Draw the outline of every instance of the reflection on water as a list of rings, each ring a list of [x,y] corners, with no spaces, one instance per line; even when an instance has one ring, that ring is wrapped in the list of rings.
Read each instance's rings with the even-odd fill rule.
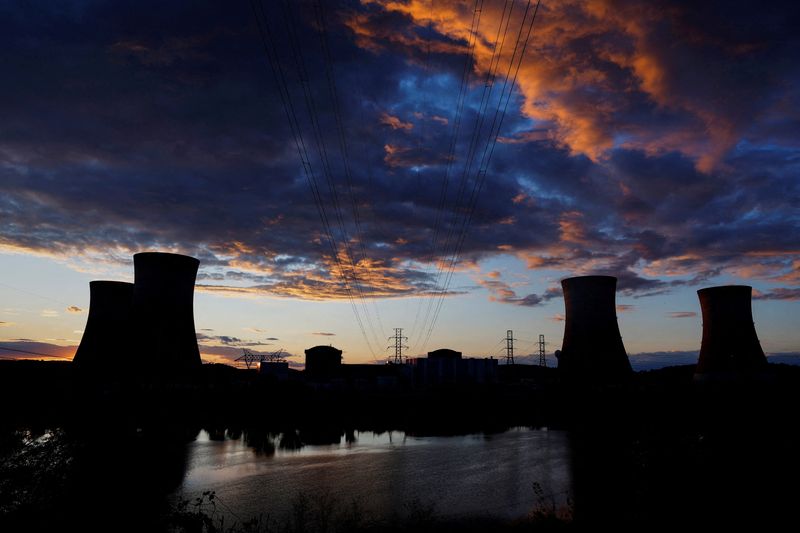
[[[346,434],[344,439],[327,439],[334,444],[300,446],[315,440],[304,434],[292,433],[280,434],[222,433],[210,434],[204,430],[189,447],[187,472],[177,494],[191,498],[204,490],[214,490],[226,509],[242,518],[265,513],[283,513],[290,509],[291,502],[300,492],[308,495],[329,494],[344,502],[355,500],[367,511],[377,516],[387,516],[412,501],[432,503],[440,515],[489,514],[509,518],[521,517],[536,506],[535,482],[559,505],[565,504],[571,488],[570,450],[566,434],[558,431],[515,429],[501,434],[448,437],[413,437],[400,432]]]

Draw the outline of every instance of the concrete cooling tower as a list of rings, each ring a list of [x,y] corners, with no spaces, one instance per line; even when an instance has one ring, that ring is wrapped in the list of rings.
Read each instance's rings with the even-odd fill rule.
[[[757,336],[752,316],[751,303],[752,287],[743,285],[727,285],[697,290],[702,312],[703,328],[701,348],[695,374],[696,379],[727,375],[742,375],[753,374],[766,367],[767,361]]]
[[[564,376],[591,380],[595,379],[607,381],[628,376],[632,371],[622,340],[618,326],[616,314],[615,297],[617,278],[610,276],[581,276],[561,280],[565,304],[565,329],[558,367]]]
[[[193,311],[193,292],[199,261],[195,258],[178,254],[155,252],[134,254],[135,277],[133,295],[133,310],[136,325],[134,333],[138,339],[136,357],[147,372],[157,373],[182,372],[201,366],[201,361],[195,331]]]
[[[131,330],[133,284],[119,281],[90,281],[90,306],[87,321],[81,341],[73,361],[81,371],[94,372],[106,374],[118,371],[130,363],[128,347],[130,346],[132,329]]]

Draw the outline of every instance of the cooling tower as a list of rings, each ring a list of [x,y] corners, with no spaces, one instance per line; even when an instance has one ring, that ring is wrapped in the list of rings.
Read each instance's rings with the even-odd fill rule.
[[[113,373],[122,370],[123,365],[129,365],[130,346],[132,330],[131,325],[133,284],[115,281],[90,281],[90,306],[87,321],[81,341],[73,361],[81,371],[95,372],[105,374]]]
[[[728,285],[701,289],[697,291],[702,311],[703,329],[700,353],[694,377],[701,379],[715,375],[745,375],[753,373],[766,367],[767,361],[757,336],[752,316],[751,303],[752,287],[743,285]]]
[[[628,376],[632,371],[619,330],[616,316],[615,295],[617,278],[609,276],[581,276],[562,280],[562,284],[566,315],[564,336],[557,368],[566,376],[581,378],[606,380]]]
[[[146,373],[165,374],[189,370],[201,366],[201,361],[195,333],[193,310],[193,293],[199,260],[185,255],[155,252],[134,254],[135,279],[133,293],[133,310],[136,324],[135,333],[138,339],[136,358]]]

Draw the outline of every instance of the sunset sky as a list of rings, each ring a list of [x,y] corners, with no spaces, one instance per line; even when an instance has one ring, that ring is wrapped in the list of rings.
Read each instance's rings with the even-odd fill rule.
[[[762,346],[768,354],[800,352],[800,10],[794,2],[582,1],[517,1],[374,0],[324,1],[151,2],[141,1],[0,2],[0,316],[0,346],[70,357],[80,340],[89,307],[89,280],[133,280],[132,254],[141,251],[174,251],[201,259],[195,295],[195,321],[204,360],[223,361],[240,355],[243,347],[262,352],[284,349],[299,364],[303,348],[333,343],[350,363],[386,360],[393,328],[403,327],[412,356],[446,346],[471,356],[500,356],[508,328],[518,337],[517,354],[532,354],[539,334],[546,334],[549,353],[560,347],[564,312],[559,280],[572,275],[603,274],[618,276],[618,318],[628,353],[697,352],[702,328],[696,289],[731,283],[754,286],[753,313]],[[0,350],[0,357],[27,356]]]

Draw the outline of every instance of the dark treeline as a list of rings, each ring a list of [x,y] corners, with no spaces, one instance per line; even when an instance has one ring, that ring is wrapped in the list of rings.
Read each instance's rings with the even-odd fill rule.
[[[506,431],[510,426],[545,427],[568,430],[572,449],[573,487],[571,521],[558,527],[609,526],[667,527],[745,525],[762,528],[795,525],[800,469],[800,436],[795,409],[800,399],[800,368],[772,364],[769,380],[695,385],[691,365],[635,374],[629,382],[608,386],[587,383],[562,384],[555,369],[541,369],[535,379],[506,380],[496,384],[385,391],[313,388],[301,382],[278,383],[261,380],[255,373],[209,365],[196,378],[167,384],[122,382],[100,385],[82,380],[67,363],[5,362],[0,367],[0,394],[6,407],[0,426],[0,453],[4,457],[0,480],[0,525],[4,531],[69,523],[141,530],[163,530],[170,511],[167,496],[179,486],[186,467],[186,446],[203,428],[214,438],[242,438],[259,453],[356,439],[354,432],[400,430],[419,436]],[[53,433],[57,438],[35,438]],[[496,528],[512,527],[498,522]]]

